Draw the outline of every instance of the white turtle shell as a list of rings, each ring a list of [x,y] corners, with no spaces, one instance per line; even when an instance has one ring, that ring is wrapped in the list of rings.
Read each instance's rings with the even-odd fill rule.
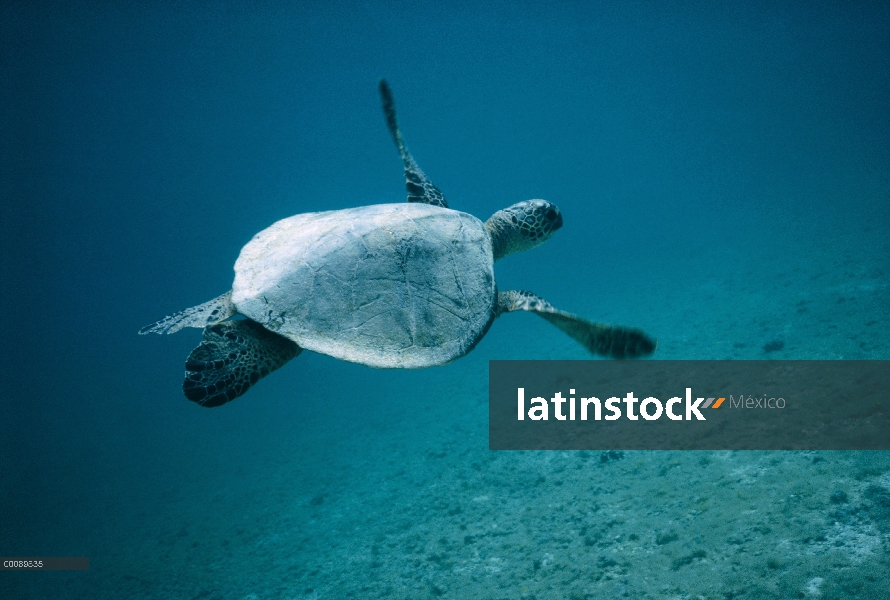
[[[486,332],[494,317],[496,297],[491,239],[482,222],[469,214],[424,204],[405,203],[368,206],[345,210],[301,214],[281,220],[259,233],[243,248],[236,263],[232,300],[238,312],[309,350],[376,367],[424,367],[445,364],[465,355]]]

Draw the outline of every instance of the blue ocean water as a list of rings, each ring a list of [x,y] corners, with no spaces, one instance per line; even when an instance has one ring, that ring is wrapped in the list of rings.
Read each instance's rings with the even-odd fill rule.
[[[404,200],[402,167],[381,115],[375,82],[385,76],[393,87],[403,133],[418,162],[456,208],[483,218],[519,200],[544,197],[560,206],[566,225],[547,245],[496,264],[499,287],[530,289],[558,307],[598,321],[639,326],[660,340],[655,359],[888,359],[890,273],[890,11],[886,3],[463,3],[4,3],[0,9],[0,269],[4,325],[0,406],[0,556],[89,556],[89,572],[0,573],[2,598],[157,598],[262,600],[276,598],[889,598],[890,455],[879,452],[625,452],[620,459],[570,452],[492,452],[487,449],[487,372],[489,359],[585,359],[586,352],[542,320],[523,314],[505,315],[470,355],[446,367],[416,371],[375,370],[306,352],[235,401],[219,409],[202,409],[181,396],[182,364],[201,332],[140,338],[139,327],[229,290],[237,251],[257,232],[290,214]]]

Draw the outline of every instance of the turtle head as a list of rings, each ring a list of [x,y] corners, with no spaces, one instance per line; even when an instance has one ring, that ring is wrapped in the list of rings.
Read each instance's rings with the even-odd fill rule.
[[[495,261],[513,253],[531,249],[545,243],[563,224],[561,213],[555,205],[545,200],[535,199],[515,204],[497,212],[484,224],[491,237]]]

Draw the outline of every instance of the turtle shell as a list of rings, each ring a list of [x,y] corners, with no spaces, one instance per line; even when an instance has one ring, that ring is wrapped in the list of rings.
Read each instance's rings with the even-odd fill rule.
[[[494,277],[491,239],[482,222],[470,214],[424,204],[409,203],[377,205],[335,211],[301,214],[281,220],[259,233],[243,248],[236,263],[232,300],[238,312],[309,350],[374,367],[415,368],[446,364],[468,353],[488,329],[494,317],[497,292]]]

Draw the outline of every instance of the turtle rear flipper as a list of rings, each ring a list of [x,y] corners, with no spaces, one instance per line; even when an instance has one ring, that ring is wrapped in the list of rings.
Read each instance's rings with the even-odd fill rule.
[[[231,301],[232,292],[230,291],[220,296],[202,304],[177,312],[141,329],[137,334],[144,335],[149,333],[168,334],[173,333],[185,327],[203,328],[225,320],[235,315],[237,311]]]
[[[557,309],[531,292],[510,290],[498,293],[498,317],[505,312],[520,310],[533,312],[553,324],[578,342],[593,354],[619,359],[639,358],[652,354],[657,346],[657,342],[638,329],[594,323],[572,314]]]
[[[206,407],[216,407],[228,402],[243,394],[260,379],[277,369],[299,354],[302,350],[296,343],[268,330],[250,319],[218,323],[204,329],[204,341],[190,353],[186,363],[186,373],[183,385],[183,392],[188,399]]]
[[[442,193],[421,170],[407,148],[402,137],[397,121],[393,97],[388,84],[385,79],[381,79],[378,84],[384,113],[388,127],[403,161],[406,180],[406,188],[408,193],[407,202],[417,202],[445,208],[449,207]]]

